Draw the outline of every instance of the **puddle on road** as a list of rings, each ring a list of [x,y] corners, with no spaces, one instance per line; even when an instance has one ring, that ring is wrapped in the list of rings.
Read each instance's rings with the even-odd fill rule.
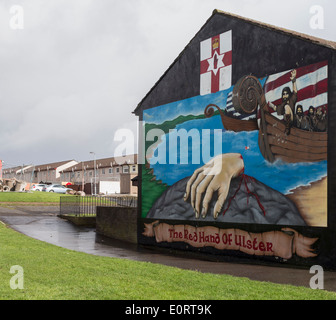
[[[74,225],[68,221],[55,216],[2,216],[1,220],[15,230],[28,236],[35,239],[68,249],[91,254],[105,256],[120,258],[124,258],[141,261],[146,261],[159,262],[158,253],[151,250],[139,249],[137,245],[121,241],[115,240],[99,235],[97,235],[94,228],[80,227]]]

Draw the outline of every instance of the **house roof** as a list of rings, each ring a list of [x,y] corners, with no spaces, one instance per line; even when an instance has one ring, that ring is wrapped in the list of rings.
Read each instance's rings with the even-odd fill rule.
[[[23,167],[19,166],[16,167],[3,169],[3,173],[9,173],[9,171],[18,173],[23,169],[24,172],[39,171],[55,170],[57,168],[63,165],[71,162],[76,160],[65,160],[67,161],[63,161],[50,163],[38,165],[28,165]]]
[[[96,164],[98,168],[109,168],[113,166],[125,165],[130,164],[136,164],[137,162],[137,155],[135,154],[133,155],[128,155],[124,157],[113,157],[100,159],[96,159]],[[84,161],[79,163],[64,170],[62,171],[65,172],[80,171],[84,169],[86,170],[90,170],[94,169],[94,160],[90,160],[88,161]]]
[[[63,161],[50,163],[38,165],[33,166],[26,171],[33,171],[34,169],[34,172],[39,171],[39,172],[42,171],[55,170],[61,166],[69,163],[74,161],[76,160],[65,160],[67,161]]]
[[[137,164],[137,154],[129,155],[125,156],[105,158],[101,159],[97,159],[96,162],[98,168],[105,168],[113,166],[123,165],[130,164]],[[54,170],[59,167],[63,165],[71,162],[76,160],[69,160],[57,162],[38,165],[32,166],[34,165],[25,166],[24,169],[25,172],[37,171],[41,171]],[[68,172],[79,170],[85,169],[89,170],[94,168],[94,160],[80,162],[66,169],[62,170],[62,172]],[[16,173],[22,169],[21,165],[16,167],[3,169],[4,174],[11,172]]]
[[[17,166],[16,167],[4,168],[2,168],[2,170],[3,174],[14,173],[21,168],[23,167]]]
[[[75,161],[73,160],[66,160],[68,161],[63,161],[51,163],[39,165],[35,165],[34,170],[35,171],[41,171],[54,170],[59,167],[72,161]]]
[[[221,15],[233,18],[234,19],[238,19],[257,26],[285,34],[319,45],[335,50],[336,48],[336,42],[331,41],[315,37],[305,34],[272,25],[251,19],[246,18],[238,15],[215,9],[210,17],[194,37],[190,41],[187,45],[179,55],[168,68],[165,72],[154,85],[150,90],[138,104],[132,113],[137,114],[146,98],[150,95],[158,84],[173,66],[179,59],[181,57],[188,46],[209,21],[216,15]]]
[[[252,24],[256,25],[270,29],[274,31],[285,33],[292,36],[315,43],[316,44],[328,47],[332,49],[336,49],[336,42],[316,37],[284,28],[278,27],[273,25],[250,19],[234,14],[233,14],[216,9],[215,9],[213,13],[213,14],[217,14],[216,13],[238,19],[243,20]]]
[[[28,169],[29,169],[33,166],[31,165],[27,165],[29,166],[25,166],[20,168],[16,171],[16,174],[18,174],[22,172],[28,171]]]

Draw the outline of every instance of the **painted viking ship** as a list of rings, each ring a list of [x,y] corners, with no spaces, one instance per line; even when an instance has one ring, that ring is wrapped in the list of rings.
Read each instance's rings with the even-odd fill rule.
[[[285,132],[285,122],[270,114],[266,101],[261,84],[257,78],[252,76],[245,76],[238,81],[233,90],[233,104],[237,112],[250,114],[255,112],[259,105],[260,119],[255,121],[255,125],[247,124],[248,120],[229,119],[220,111],[223,125],[226,130],[243,131],[259,130],[258,139],[259,148],[264,158],[268,161],[272,163],[279,159],[287,163],[312,162],[327,160],[327,141],[328,137],[327,132],[316,132],[308,131],[292,127],[288,136]],[[213,114],[213,107],[218,107],[214,105],[208,105],[205,110],[206,117]]]
[[[209,118],[209,117],[213,116],[214,112],[214,108],[216,108],[219,112],[223,126],[227,131],[232,131],[236,132],[243,131],[251,131],[258,130],[258,124],[256,119],[250,120],[244,120],[238,119],[225,115],[225,114],[217,105],[213,104],[209,104],[205,109],[204,112],[205,116]]]
[[[258,141],[260,150],[264,158],[270,162],[273,162],[279,159],[289,163],[306,162],[314,162],[327,160],[327,132],[315,132],[307,131],[292,127],[289,135],[285,134],[285,123],[267,112],[265,111],[260,114],[262,116],[260,125]]]
[[[233,88],[232,97],[232,103],[236,111],[240,114],[252,114],[256,112],[258,105],[258,101],[256,100],[256,96],[254,92],[250,90],[245,91],[245,87],[253,85],[254,80],[247,77],[242,77]],[[258,123],[256,117],[255,119],[243,120],[228,116],[215,104],[209,104],[205,109],[204,113],[206,117],[211,117],[214,113],[214,107],[218,110],[221,117],[222,123],[224,128],[228,131],[233,131],[237,132],[242,131],[251,131],[258,130]],[[262,93],[262,88],[259,92],[260,96]]]

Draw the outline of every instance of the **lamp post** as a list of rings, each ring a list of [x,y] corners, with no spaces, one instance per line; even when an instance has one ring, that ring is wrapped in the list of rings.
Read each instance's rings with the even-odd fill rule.
[[[90,152],[90,154],[93,154],[94,162],[94,195],[96,195],[96,157],[95,152]]]

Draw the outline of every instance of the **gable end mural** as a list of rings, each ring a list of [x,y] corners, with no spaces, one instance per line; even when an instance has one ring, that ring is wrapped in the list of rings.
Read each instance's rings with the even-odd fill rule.
[[[161,85],[172,88],[172,97],[165,103],[136,110],[143,125],[144,162],[140,171],[139,195],[138,242],[142,244],[190,251],[214,255],[219,259],[233,258],[308,266],[318,264],[332,269],[336,268],[336,250],[335,229],[334,205],[330,200],[329,194],[334,192],[333,185],[329,180],[334,144],[329,124],[334,112],[334,95],[330,95],[330,88],[334,88],[334,49],[306,41],[304,46],[309,49],[300,59],[302,40],[290,34],[285,35],[232,17],[215,14],[194,38],[186,49],[190,58],[191,50],[199,67],[190,73],[190,83],[197,88],[192,96],[182,92],[177,99],[178,87],[168,79],[179,77],[179,71],[174,67],[170,68],[157,85],[143,101],[155,101]],[[279,50],[283,54],[264,52],[261,56],[255,45],[244,55],[245,45],[239,47],[236,43],[242,43],[242,37],[248,38],[246,42],[260,41],[257,47],[267,47],[272,51],[277,50],[275,44],[291,38],[291,53],[300,62],[292,63],[292,58],[286,63],[288,52]],[[180,61],[187,64],[183,70],[195,69],[193,64],[181,54]],[[266,32],[273,34],[269,38],[261,37]]]

